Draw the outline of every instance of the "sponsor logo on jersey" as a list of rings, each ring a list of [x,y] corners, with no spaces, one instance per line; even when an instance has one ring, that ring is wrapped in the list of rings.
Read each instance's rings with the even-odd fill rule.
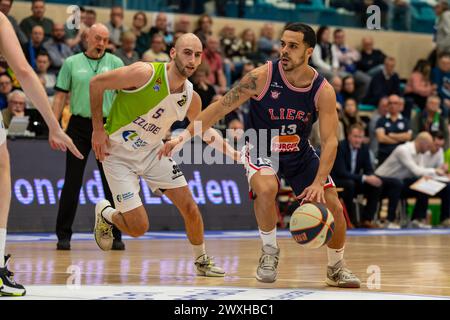
[[[177,101],[177,104],[181,107],[185,105],[187,101],[187,96],[185,95],[183,95],[181,100]]]
[[[154,82],[158,85],[161,85],[162,83],[162,81],[160,77]]]
[[[274,82],[271,83],[270,87],[272,87],[281,89],[285,88],[283,86],[274,81]]]
[[[154,85],[153,88],[154,91],[158,92],[160,90],[160,86],[158,85]]]
[[[306,123],[308,122],[311,116],[310,112],[306,113],[303,111],[290,108],[270,108],[268,109],[269,115],[271,120],[297,120]]]
[[[176,180],[175,179],[180,177],[184,175],[183,174],[181,170],[177,164],[176,163],[172,165],[172,174],[173,172],[172,180]]]
[[[158,126],[152,123],[147,122],[145,119],[139,116],[132,122],[137,125],[147,132],[150,132],[154,134],[158,134],[161,128],[161,127]],[[160,114],[165,110],[161,109],[162,111],[158,114]],[[153,116],[153,118],[158,118],[154,116]]]
[[[278,91],[271,90],[271,98],[274,99],[278,99],[281,93],[282,92]]]
[[[134,193],[132,192],[128,192],[126,193],[117,195],[116,198],[119,203],[123,201],[125,201],[131,199],[134,195]]]
[[[131,146],[135,149],[146,146],[148,143],[141,139],[138,135],[136,131],[132,130],[127,130],[122,133],[122,136],[125,142],[129,142],[130,141],[132,142]]]
[[[276,136],[272,138],[271,143],[271,151],[274,152],[295,152],[299,151],[299,147],[298,146],[300,142],[300,137],[297,135],[284,135],[282,136]]]

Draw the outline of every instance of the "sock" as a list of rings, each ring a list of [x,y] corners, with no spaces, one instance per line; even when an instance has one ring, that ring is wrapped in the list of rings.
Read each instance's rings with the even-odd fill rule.
[[[0,268],[3,268],[4,266],[5,261],[4,260],[5,251],[6,239],[6,233],[7,233],[5,228],[0,228]]]
[[[107,207],[102,211],[102,215],[103,217],[108,223],[113,224],[113,216],[116,212],[120,212],[119,211],[111,207]]]
[[[327,248],[328,264],[329,267],[335,266],[338,262],[342,260],[344,255],[344,249],[346,247],[344,247],[340,249],[337,249]]]
[[[263,244],[263,246],[265,245],[269,245],[275,248],[278,248],[276,237],[277,228],[275,227],[274,229],[268,232],[263,231],[259,229],[260,236],[262,240]]]
[[[192,245],[194,253],[194,259],[196,260],[200,257],[206,254],[205,246],[204,242],[203,244],[197,245]]]

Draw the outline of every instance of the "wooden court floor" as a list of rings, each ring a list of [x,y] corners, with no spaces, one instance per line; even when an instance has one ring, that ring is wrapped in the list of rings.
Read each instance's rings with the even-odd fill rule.
[[[229,287],[305,289],[341,291],[354,289],[339,289],[327,287],[324,282],[326,271],[326,249],[306,250],[299,247],[291,238],[278,239],[281,251],[278,280],[272,284],[262,284],[253,277],[259,256],[260,244],[259,239],[207,239],[207,251],[215,258],[216,264],[222,266],[227,272],[226,278],[212,278],[196,277],[194,272],[191,249],[186,240],[126,240],[127,251],[118,251],[104,252],[98,249],[94,241],[72,241],[72,251],[55,251],[55,242],[18,243],[10,242],[7,246],[7,251],[15,256],[10,269],[14,271],[16,280],[25,285],[65,285],[69,276],[67,272],[70,266],[76,265],[81,275],[81,285],[203,286]],[[359,276],[362,282],[362,291],[427,295],[450,296],[450,235],[423,235],[418,236],[349,236],[345,253],[348,266]],[[374,270],[379,270],[380,289],[368,288],[367,281]],[[369,281],[372,285],[377,283]]]

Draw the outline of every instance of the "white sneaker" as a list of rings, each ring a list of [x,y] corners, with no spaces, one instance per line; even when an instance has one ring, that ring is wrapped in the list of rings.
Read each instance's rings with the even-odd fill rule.
[[[112,232],[113,225],[109,223],[103,218],[102,213],[105,209],[112,206],[108,200],[102,200],[96,204],[95,211],[95,219],[94,236],[97,244],[102,250],[107,251],[111,250],[113,243],[114,238]]]
[[[430,225],[425,223],[420,221],[420,220],[415,219],[411,221],[411,224],[412,228],[425,229],[430,229],[433,227]]]
[[[208,277],[224,277],[225,273],[223,269],[215,265],[213,258],[208,256],[205,254],[197,258],[197,259],[194,264],[197,270],[197,275]]]
[[[401,229],[401,226],[398,224],[394,222],[389,222],[386,227],[388,229]]]

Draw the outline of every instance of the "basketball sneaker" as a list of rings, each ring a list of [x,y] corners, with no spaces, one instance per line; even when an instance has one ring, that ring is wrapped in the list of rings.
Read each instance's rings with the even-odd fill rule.
[[[333,287],[348,288],[360,288],[361,282],[350,270],[345,267],[343,260],[341,260],[332,267],[328,266],[327,271],[327,275],[326,284]]]
[[[279,248],[275,248],[269,245],[264,245],[262,248],[262,252],[256,274],[256,279],[261,282],[270,283],[274,282],[277,277],[277,269],[279,258],[280,250]]]
[[[215,264],[212,257],[210,257],[205,254],[197,258],[197,259],[194,264],[197,270],[197,275],[208,277],[224,277],[225,273],[222,268],[215,266]]]
[[[0,296],[25,296],[26,292],[25,288],[21,285],[16,283],[13,278],[14,277],[14,273],[8,270],[8,264],[12,256],[8,255],[4,257],[5,266],[2,268],[0,268]]]
[[[96,204],[95,211],[95,221],[94,234],[95,240],[98,246],[104,251],[108,251],[112,249],[113,243],[114,238],[112,232],[113,225],[108,222],[102,215],[102,212],[107,208],[112,206],[108,200],[102,200]]]

